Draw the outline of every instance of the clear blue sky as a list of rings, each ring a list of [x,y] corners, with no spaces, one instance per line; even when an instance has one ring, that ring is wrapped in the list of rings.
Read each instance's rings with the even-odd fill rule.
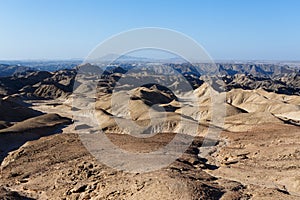
[[[243,60],[247,59],[272,60],[300,60],[300,1],[284,0],[207,0],[184,1],[168,0],[114,0],[96,1],[55,0],[42,1],[34,0],[0,0],[0,60],[7,59],[54,59],[83,58],[99,43],[110,36],[129,29],[145,27],[160,27],[173,29],[181,32],[193,38],[202,45],[214,59],[236,59]]]

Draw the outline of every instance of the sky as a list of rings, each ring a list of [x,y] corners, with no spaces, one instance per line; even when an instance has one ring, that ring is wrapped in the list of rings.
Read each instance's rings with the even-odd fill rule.
[[[0,0],[0,60],[31,59],[63,59],[84,58],[100,43],[111,36],[130,29],[148,27],[157,27],[173,29],[189,36],[202,45],[211,57],[216,60],[300,60],[300,1],[294,0],[194,0],[164,0],[87,0],[83,1],[67,0],[50,0],[46,1],[28,0]]]

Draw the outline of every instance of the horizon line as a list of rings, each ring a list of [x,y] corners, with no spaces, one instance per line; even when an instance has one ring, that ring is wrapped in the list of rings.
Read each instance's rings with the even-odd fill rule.
[[[22,59],[0,59],[0,62],[6,62],[4,61],[13,62],[18,62],[16,61],[24,62],[29,61],[33,62],[38,61],[42,61],[46,62],[53,61],[83,61],[86,59],[84,58],[28,58],[24,58]],[[248,59],[212,59],[212,61],[217,62],[258,62],[300,62],[300,58],[299,60],[289,59]],[[144,58],[155,60],[170,60],[173,58],[160,59],[144,57],[140,57],[140,58],[146,59]],[[139,57],[135,57],[138,59]]]

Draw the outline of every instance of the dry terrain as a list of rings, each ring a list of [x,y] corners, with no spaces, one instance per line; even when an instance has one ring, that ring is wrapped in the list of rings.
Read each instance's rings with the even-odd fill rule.
[[[194,88],[190,91],[181,86],[182,80],[172,74],[168,77],[154,77],[155,84],[135,85],[137,74],[123,75],[130,80],[128,84],[115,84],[122,76],[121,72],[108,74],[105,78],[101,77],[96,85],[89,81],[100,78],[92,74],[81,77],[72,94],[71,91],[74,80],[74,71],[61,71],[57,72],[33,72],[18,78],[1,78],[0,127],[0,161],[1,165],[0,184],[0,199],[226,199],[300,199],[300,99],[297,88],[299,83],[298,76],[293,77],[295,81],[282,79],[273,83],[260,78],[258,82],[252,76],[236,75],[222,90],[218,90],[209,83],[205,82],[200,78],[190,78]],[[100,162],[89,152],[80,139],[79,134],[100,132],[118,148],[128,152],[143,153],[155,151],[165,146],[179,134],[194,140],[184,153],[169,165],[154,171],[136,173],[117,170]],[[203,155],[202,142],[207,139],[211,130],[220,135],[210,140],[209,154]],[[92,126],[90,115],[99,122],[98,126]],[[284,85],[284,81],[289,82],[294,88]],[[222,122],[215,116],[222,116]],[[286,92],[281,92],[283,84]],[[180,141],[175,144],[181,145]]]

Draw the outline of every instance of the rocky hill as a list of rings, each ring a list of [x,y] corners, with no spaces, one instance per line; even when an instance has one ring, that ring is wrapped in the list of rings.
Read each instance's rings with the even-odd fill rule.
[[[73,88],[73,83],[76,72],[73,70],[60,70],[62,71],[50,72],[44,71],[28,72],[24,74],[20,74],[12,76],[6,77],[0,77],[0,91],[1,91],[0,95],[4,96],[9,95],[16,94],[25,98],[38,98],[51,99],[61,97],[65,97],[71,93]]]

